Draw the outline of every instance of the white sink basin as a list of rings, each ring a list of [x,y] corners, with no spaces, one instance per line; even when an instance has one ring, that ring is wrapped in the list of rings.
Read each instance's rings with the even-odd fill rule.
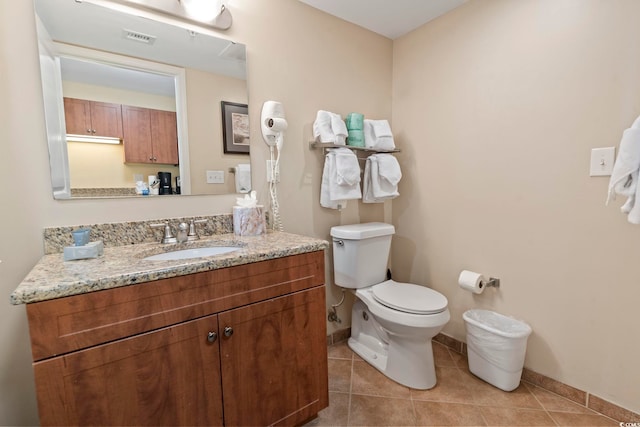
[[[146,257],[143,260],[154,261],[161,261],[180,260],[220,255],[235,251],[241,249],[241,247],[233,246],[210,246],[212,247],[195,248],[173,251]]]

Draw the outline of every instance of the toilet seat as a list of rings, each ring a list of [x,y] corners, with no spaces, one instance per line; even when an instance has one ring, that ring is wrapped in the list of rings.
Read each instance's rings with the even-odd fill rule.
[[[434,290],[426,287],[413,284],[396,282],[393,280],[388,280],[371,287],[371,293],[375,301],[383,305],[392,309],[411,314],[426,315],[441,313],[447,308],[448,302],[445,296]]]

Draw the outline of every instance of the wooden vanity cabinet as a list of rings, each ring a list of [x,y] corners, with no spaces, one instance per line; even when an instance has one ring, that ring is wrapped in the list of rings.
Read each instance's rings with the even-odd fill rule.
[[[64,97],[64,102],[66,133],[71,134],[104,137],[123,138],[123,127],[121,105],[109,103]]]
[[[41,425],[299,425],[328,405],[324,272],[324,252],[319,251],[276,259],[36,303],[27,305],[40,419]]]
[[[122,107],[125,161],[131,163],[147,163],[178,164],[177,118],[175,112],[150,109],[124,105]]]

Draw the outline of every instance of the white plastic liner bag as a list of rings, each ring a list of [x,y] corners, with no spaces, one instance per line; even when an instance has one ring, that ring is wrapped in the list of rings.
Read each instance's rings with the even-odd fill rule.
[[[480,309],[472,309],[462,313],[466,324],[467,332],[467,344],[469,349],[491,364],[507,372],[514,373],[522,370],[525,356],[527,339],[533,330],[525,322],[508,317],[492,311]]]

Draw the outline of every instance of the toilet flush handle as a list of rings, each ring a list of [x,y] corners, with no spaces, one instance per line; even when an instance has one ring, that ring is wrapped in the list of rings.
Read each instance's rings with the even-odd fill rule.
[[[334,240],[334,244],[335,243],[339,246],[344,246],[344,241],[342,240]]]

